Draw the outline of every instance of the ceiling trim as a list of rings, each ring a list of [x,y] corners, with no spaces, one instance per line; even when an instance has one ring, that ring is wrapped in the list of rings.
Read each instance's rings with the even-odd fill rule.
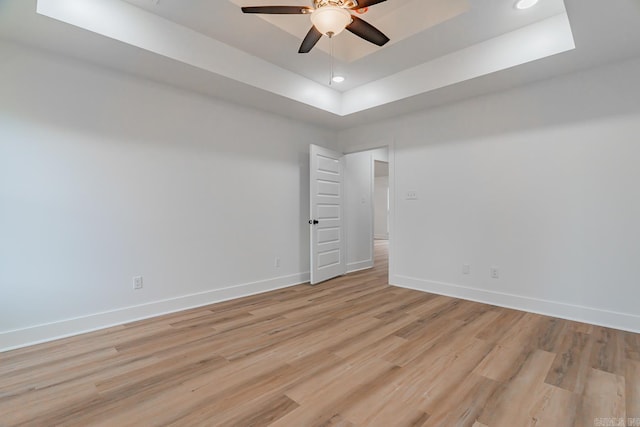
[[[342,93],[188,28],[119,0],[37,0],[37,13],[48,17],[210,72],[267,91],[339,116],[346,116],[413,96],[422,94],[576,48],[569,20],[566,12],[427,62],[411,68],[363,85]]]

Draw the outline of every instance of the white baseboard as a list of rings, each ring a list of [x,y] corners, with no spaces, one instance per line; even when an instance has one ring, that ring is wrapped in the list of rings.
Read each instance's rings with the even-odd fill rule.
[[[616,312],[600,309],[510,294],[446,283],[415,278],[401,275],[393,275],[391,285],[401,287],[483,303],[565,319],[633,332],[640,333],[640,316],[633,314]]]
[[[348,263],[347,266],[347,273],[351,273],[362,270],[368,269],[373,267],[373,259],[368,259],[370,260],[361,261],[353,263]]]
[[[310,281],[308,272],[260,281],[173,298],[89,315],[5,332],[0,332],[0,352],[67,337],[119,325],[130,322],[220,302],[288,287]]]

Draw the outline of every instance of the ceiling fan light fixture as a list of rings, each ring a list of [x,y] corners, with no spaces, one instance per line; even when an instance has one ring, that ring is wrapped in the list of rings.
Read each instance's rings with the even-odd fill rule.
[[[340,7],[332,6],[325,6],[318,9],[314,10],[310,17],[313,24],[318,31],[323,34],[333,36],[337,35],[343,31],[352,21],[351,15],[348,10]]]
[[[538,3],[538,0],[518,0],[515,5],[516,9],[523,10],[528,9],[532,7]]]
[[[345,81],[345,78],[342,76],[337,75],[332,77],[332,81],[335,83],[341,83]]]

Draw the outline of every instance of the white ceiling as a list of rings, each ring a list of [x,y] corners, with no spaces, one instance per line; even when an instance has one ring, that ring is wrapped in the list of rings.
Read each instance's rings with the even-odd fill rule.
[[[348,79],[333,89],[346,91],[381,78],[432,60],[441,56],[565,12],[563,0],[544,0],[534,8],[524,12],[514,8],[514,0],[389,0],[369,8],[366,14],[358,16],[374,25],[390,37],[391,42],[381,48],[362,40],[348,32],[338,35],[334,41],[337,73]],[[327,84],[330,71],[330,42],[325,36],[311,53],[303,55],[296,53],[300,44],[310,27],[309,16],[245,15],[240,12],[240,5],[311,5],[310,0],[232,0],[228,1],[188,0],[125,0],[130,3],[272,63],[322,84]]]
[[[191,90],[334,128],[343,128],[368,121],[401,114],[615,61],[640,56],[640,2],[633,0],[543,0],[535,7],[525,12],[514,9],[512,0],[393,0],[374,6],[363,17],[386,33],[394,42],[382,48],[372,47],[348,32],[337,37],[335,43],[345,43],[335,68],[348,79],[339,87],[328,87],[329,59],[321,44],[308,55],[297,54],[297,49],[309,26],[307,16],[279,16],[279,22],[272,23],[258,16],[242,14],[235,0],[126,0],[40,0],[40,11],[49,17],[36,13],[36,0],[2,0],[0,4],[0,37],[131,73]],[[433,15],[419,20],[426,5],[433,8]],[[272,3],[264,0],[247,0],[243,5],[258,5]],[[276,4],[303,4],[307,1],[278,0]]]
[[[390,46],[469,11],[470,5],[468,0],[398,0],[384,2],[369,8],[356,11],[355,15],[384,30],[392,39],[386,44],[387,51]],[[351,63],[366,56],[379,52],[380,48],[346,32],[336,36],[333,45],[334,58],[346,63]],[[255,54],[275,63],[279,62],[274,53],[282,51],[278,45],[273,52],[273,45],[268,38],[256,40],[229,37],[232,29],[227,25],[223,28],[217,26],[218,34],[212,32],[208,23],[205,31],[213,37],[218,38],[224,37],[231,41],[227,42],[243,50],[251,51]],[[305,36],[311,25],[309,16],[291,16],[255,14],[252,19],[258,18],[278,27],[293,36],[295,44]],[[241,16],[237,10],[231,13],[239,20],[238,24],[244,29],[253,25],[253,21]],[[327,55],[331,52],[331,41],[324,37],[316,47]],[[165,4],[168,13],[161,15],[171,19],[175,18],[175,2]],[[276,0],[283,5],[307,5],[305,0]],[[262,6],[274,4],[272,0],[251,0],[251,5]],[[246,0],[229,0],[239,8],[248,4]],[[192,16],[181,22],[190,27],[197,21]],[[144,8],[145,1],[127,0]],[[292,48],[288,56],[290,62],[292,57],[298,56]],[[308,63],[302,60],[301,64],[305,64],[308,70]],[[278,63],[282,66],[287,67],[287,63]]]

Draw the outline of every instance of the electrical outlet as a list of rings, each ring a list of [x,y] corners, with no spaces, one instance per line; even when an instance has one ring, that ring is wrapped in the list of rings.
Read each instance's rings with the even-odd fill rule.
[[[279,257],[276,257],[274,263],[274,267],[276,268],[280,268],[280,265],[281,261]]]
[[[462,267],[462,273],[465,275],[469,275],[471,272],[471,266],[468,264],[464,264]]]
[[[499,279],[499,269],[496,267],[491,267],[490,272],[490,274],[491,278],[495,279]]]
[[[133,289],[135,290],[139,290],[143,288],[143,277],[141,276],[137,276],[133,278]]]

